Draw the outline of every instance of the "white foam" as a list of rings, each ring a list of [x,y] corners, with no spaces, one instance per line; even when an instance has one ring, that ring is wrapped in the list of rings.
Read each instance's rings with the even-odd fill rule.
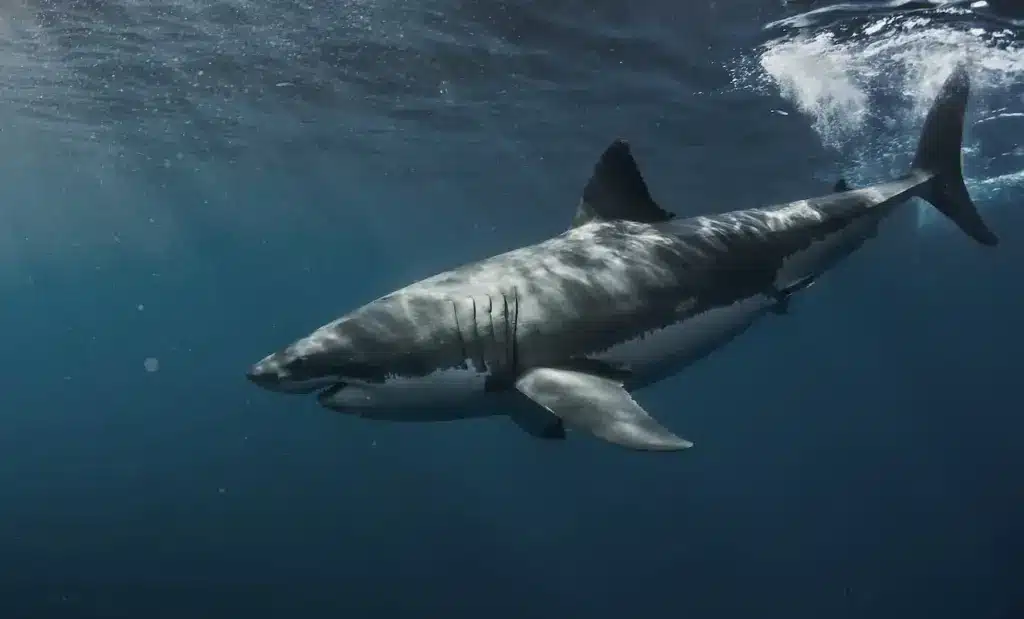
[[[921,123],[940,86],[957,62],[967,59],[973,83],[969,123],[1006,122],[1009,131],[1020,131],[1020,115],[1024,113],[1024,99],[1017,86],[1024,82],[1024,46],[1014,42],[1011,30],[954,27],[921,13],[881,16],[865,20],[858,30],[845,32],[841,38],[826,29],[783,38],[764,44],[758,55],[735,68],[734,81],[738,86],[771,94],[778,92],[808,118],[824,146],[841,151],[843,159],[854,167],[843,172],[856,183],[875,182],[893,173],[901,173],[915,147]],[[965,142],[965,169],[970,189],[983,209],[993,193],[1021,182],[1018,174],[1001,174],[986,179],[984,170],[989,162],[973,143],[969,131]],[[810,13],[768,27],[808,25]],[[936,219],[933,208],[921,209],[919,222],[922,226]],[[1009,152],[996,157],[1022,157],[1022,152]],[[945,17],[964,9],[944,8]]]

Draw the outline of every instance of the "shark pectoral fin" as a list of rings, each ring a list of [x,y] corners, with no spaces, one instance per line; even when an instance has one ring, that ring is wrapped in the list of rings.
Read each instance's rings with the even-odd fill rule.
[[[547,411],[533,407],[528,409],[515,412],[509,415],[512,421],[525,432],[536,438],[548,440],[563,440],[567,437],[563,420]]]
[[[585,187],[573,221],[574,228],[596,220],[626,220],[645,223],[655,223],[673,219],[675,215],[661,208],[652,198],[626,140],[618,139],[607,147],[594,167],[592,175]]]
[[[523,374],[516,382],[517,389],[529,398],[552,413],[574,429],[588,432],[611,443],[635,450],[654,451],[675,451],[691,447],[692,443],[675,435],[655,421],[640,405],[635,402],[619,381],[568,369],[548,368],[535,368]]]

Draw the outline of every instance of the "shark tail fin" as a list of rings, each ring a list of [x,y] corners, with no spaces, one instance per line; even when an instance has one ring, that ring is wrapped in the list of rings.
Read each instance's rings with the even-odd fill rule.
[[[922,173],[930,175],[931,179],[923,186],[919,195],[952,221],[966,234],[979,243],[988,246],[998,245],[998,237],[989,229],[972,200],[965,185],[962,170],[962,142],[965,116],[970,86],[970,78],[964,64],[959,64],[945,81],[927,115],[912,166],[912,173]]]

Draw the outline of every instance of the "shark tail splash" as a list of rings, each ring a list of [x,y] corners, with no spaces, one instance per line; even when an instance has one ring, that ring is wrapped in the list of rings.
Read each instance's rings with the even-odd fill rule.
[[[999,241],[998,237],[989,229],[972,200],[965,185],[962,170],[962,144],[965,116],[970,88],[970,78],[965,66],[960,63],[945,82],[927,115],[910,172],[931,177],[920,188],[918,195],[932,205],[971,238],[982,245],[995,246]]]

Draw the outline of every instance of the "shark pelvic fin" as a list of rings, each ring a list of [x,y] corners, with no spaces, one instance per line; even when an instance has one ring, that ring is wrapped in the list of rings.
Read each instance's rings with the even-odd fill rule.
[[[772,310],[775,314],[782,315],[788,314],[790,299],[792,295],[809,287],[815,282],[815,276],[806,276],[783,288],[777,290],[774,294],[776,298],[776,304]]]

